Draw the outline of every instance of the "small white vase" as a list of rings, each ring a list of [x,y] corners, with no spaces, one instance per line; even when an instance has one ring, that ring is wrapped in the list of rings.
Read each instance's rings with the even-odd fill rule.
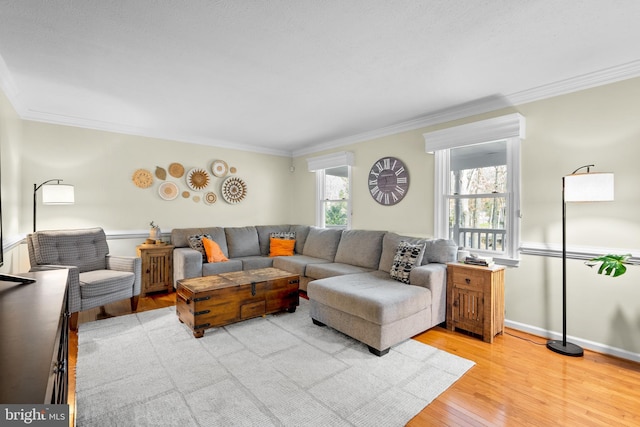
[[[156,240],[160,240],[161,238],[161,231],[159,227],[153,227],[155,228],[150,228],[150,239]]]

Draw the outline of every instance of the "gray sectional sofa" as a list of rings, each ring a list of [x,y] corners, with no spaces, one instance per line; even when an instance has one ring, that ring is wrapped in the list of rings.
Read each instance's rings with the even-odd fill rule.
[[[366,344],[373,354],[383,355],[394,345],[445,321],[446,299],[446,263],[456,260],[457,247],[453,241],[421,239],[384,231],[326,229],[301,225],[274,225],[266,226],[188,228],[172,230],[171,242],[174,246],[174,284],[180,279],[212,275],[226,272],[268,267],[274,267],[300,275],[300,289],[306,291],[310,302],[311,317],[316,325],[327,325]],[[401,241],[425,246],[421,263],[410,270],[408,284],[393,279],[390,274]],[[216,263],[203,262],[202,254],[189,246],[189,237],[208,233],[216,242],[230,261]],[[295,233],[295,252],[293,256],[269,257],[269,239],[272,233]]]

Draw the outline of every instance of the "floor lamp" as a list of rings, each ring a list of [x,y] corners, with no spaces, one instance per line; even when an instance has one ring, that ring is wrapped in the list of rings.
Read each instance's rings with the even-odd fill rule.
[[[595,165],[586,165],[577,169],[571,174],[562,178],[563,185],[562,192],[562,264],[563,274],[562,278],[563,284],[563,335],[562,340],[549,340],[547,343],[547,348],[562,355],[578,357],[583,356],[583,349],[578,345],[568,342],[566,336],[566,262],[566,204],[570,202],[587,202],[612,201],[614,193],[614,178],[612,173],[590,173],[590,168]],[[581,170],[586,168],[586,173],[577,173]]]
[[[33,199],[33,232],[36,232],[36,208],[37,204],[36,197],[37,191],[42,187],[42,194],[43,204],[50,205],[74,204],[74,185],[60,184],[63,179],[52,179],[44,182],[39,185],[34,184]],[[56,184],[48,184],[54,181],[56,181]]]

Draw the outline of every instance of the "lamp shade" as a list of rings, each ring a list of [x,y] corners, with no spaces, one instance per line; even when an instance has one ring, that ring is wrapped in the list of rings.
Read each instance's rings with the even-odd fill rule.
[[[51,205],[74,204],[74,185],[58,184],[51,184],[49,185],[42,185],[42,200],[43,204]]]
[[[566,202],[587,202],[610,201],[614,200],[614,177],[613,173],[583,173],[579,174],[572,174],[564,177],[564,198]]]

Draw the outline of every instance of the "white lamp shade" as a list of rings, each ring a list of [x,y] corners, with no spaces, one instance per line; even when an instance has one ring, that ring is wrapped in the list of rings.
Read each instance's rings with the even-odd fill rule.
[[[60,204],[74,204],[74,185],[58,184],[52,184],[50,185],[42,185],[42,200],[43,204],[53,205]]]
[[[566,202],[586,202],[609,201],[614,200],[614,177],[613,173],[583,173],[569,175],[564,177],[564,197]]]

